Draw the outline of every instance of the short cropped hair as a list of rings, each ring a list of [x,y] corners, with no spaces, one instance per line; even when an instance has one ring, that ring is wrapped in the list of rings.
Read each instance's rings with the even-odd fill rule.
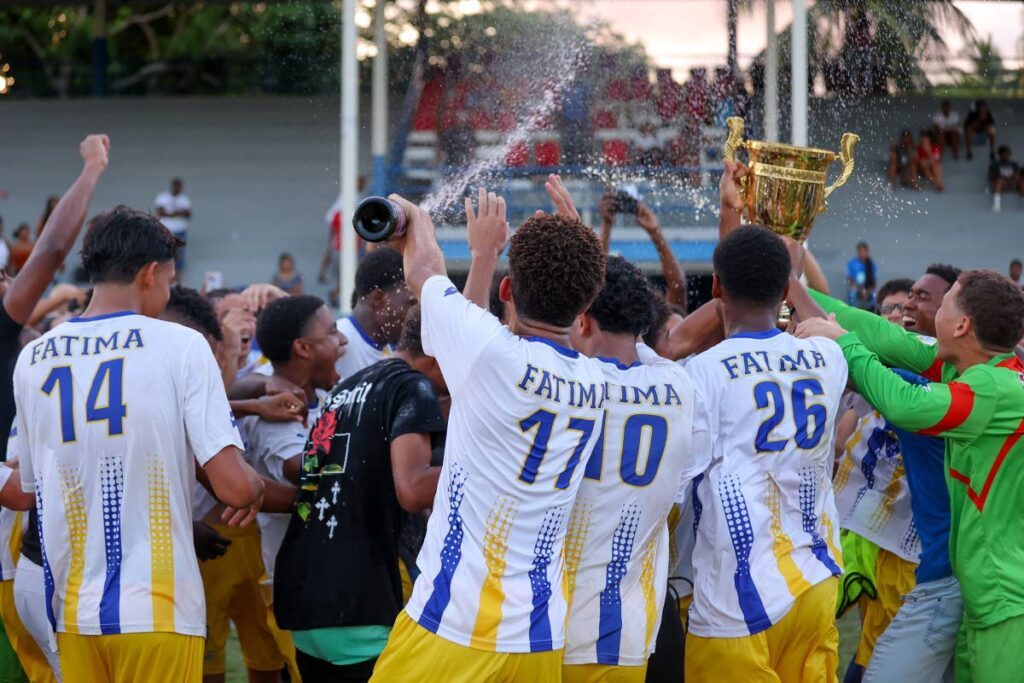
[[[936,263],[929,266],[926,270],[926,274],[934,275],[942,279],[947,282],[950,289],[957,281],[962,272],[960,268],[947,264]]]
[[[967,270],[959,277],[960,289],[957,298],[957,305],[972,321],[976,337],[986,348],[1010,351],[1024,335],[1024,292],[1016,283],[992,270]]]
[[[735,230],[719,242],[713,254],[713,267],[723,288],[732,299],[757,306],[775,306],[780,303],[788,285],[790,274],[790,257],[782,239],[764,227],[757,225],[746,225]]]
[[[217,341],[221,341],[223,337],[214,306],[211,302],[197,291],[191,288],[180,286],[173,286],[170,292],[170,298],[166,307],[165,311],[190,321],[196,329]]]
[[[655,315],[655,300],[650,282],[638,267],[619,256],[607,257],[604,285],[587,312],[597,323],[602,331],[613,334],[630,334],[635,337],[643,334],[653,326]]]
[[[904,293],[909,295],[914,285],[914,281],[908,278],[895,278],[887,281],[879,287],[876,295],[876,299],[879,305],[885,299],[894,294],[899,293]]]
[[[83,266],[91,282],[95,284],[107,282],[132,283],[140,269],[152,262],[162,263],[174,260],[180,247],[184,245],[183,241],[173,235],[157,218],[147,213],[121,205],[96,216],[91,220],[83,241],[81,252]]]
[[[422,343],[421,330],[421,309],[419,304],[415,304],[409,310],[405,319],[400,339],[397,346],[398,350],[408,352],[415,356],[423,356],[424,354]]]
[[[495,272],[492,278],[491,288],[489,297],[488,308],[490,313],[503,322],[507,322],[505,319],[505,304],[500,297],[500,285],[506,274],[502,272]]]
[[[513,299],[517,315],[538,322],[567,328],[593,302],[603,284],[605,273],[605,254],[595,231],[581,222],[557,215],[542,214],[530,217],[516,230],[511,239],[508,258]]]
[[[402,254],[397,251],[387,247],[382,247],[368,253],[360,262],[357,268],[355,279],[355,296],[360,298],[368,295],[377,290],[387,291],[405,282]]]
[[[318,297],[306,295],[281,298],[268,304],[260,313],[257,320],[256,338],[263,355],[272,362],[284,362],[290,360],[293,342],[304,335],[309,322],[324,305],[324,301]]]

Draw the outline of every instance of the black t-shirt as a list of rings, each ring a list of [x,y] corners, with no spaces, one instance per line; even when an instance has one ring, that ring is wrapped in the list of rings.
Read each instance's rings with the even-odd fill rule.
[[[965,127],[975,125],[983,128],[986,127],[995,125],[994,118],[990,111],[983,117],[978,114],[977,110],[972,109],[969,113],[964,123]]]
[[[23,325],[12,320],[0,298],[0,374],[0,438],[0,460],[6,460],[6,453],[8,437],[15,413],[15,406],[13,386],[13,378],[14,370],[20,350],[19,336],[22,330]]]
[[[440,435],[446,427],[434,388],[428,379],[400,359],[387,359],[368,367],[337,385],[328,398],[323,413],[312,428],[303,456],[299,496],[277,559],[274,580],[274,611],[279,626],[289,631],[342,626],[392,625],[403,604],[398,566],[400,536],[407,516],[397,502],[391,465],[390,444],[397,436],[414,433]]]

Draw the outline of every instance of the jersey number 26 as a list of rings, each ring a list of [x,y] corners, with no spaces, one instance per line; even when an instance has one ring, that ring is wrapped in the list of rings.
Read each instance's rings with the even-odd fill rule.
[[[821,404],[808,402],[809,397],[820,397],[825,393],[817,379],[801,379],[793,382],[790,399],[795,429],[794,440],[798,449],[813,449],[819,444],[823,436],[827,419],[827,408]],[[783,451],[788,445],[789,439],[773,438],[773,431],[785,420],[786,406],[783,392],[778,383],[773,381],[763,381],[754,386],[754,399],[758,410],[771,410],[770,415],[761,423],[755,438],[756,453],[771,453]],[[809,427],[809,419],[813,419],[813,432]]]

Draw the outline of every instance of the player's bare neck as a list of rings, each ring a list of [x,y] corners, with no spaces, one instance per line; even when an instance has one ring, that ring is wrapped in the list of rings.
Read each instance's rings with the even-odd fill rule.
[[[737,334],[762,332],[776,328],[777,314],[773,308],[748,308],[729,305],[723,307],[723,322],[726,339]]]
[[[125,285],[110,283],[103,283],[95,286],[89,305],[80,317],[88,318],[126,311],[140,312],[142,308],[141,298],[131,285]]]
[[[307,402],[313,402],[316,398],[316,393],[312,378],[312,373],[311,369],[306,367],[300,362],[297,363],[293,360],[280,364],[274,364],[274,375],[283,378],[305,391]]]
[[[624,365],[631,365],[639,360],[636,348],[636,339],[631,335],[611,335],[602,335],[601,341],[595,346],[593,356],[613,359]]]
[[[356,306],[352,313],[352,317],[361,329],[376,343],[382,346],[387,343],[386,335],[376,319],[372,307],[364,300],[360,300]]]
[[[567,348],[572,348],[572,346],[568,327],[561,327],[539,322],[517,315],[515,318],[511,331],[515,334],[522,337],[538,337],[547,339]]]

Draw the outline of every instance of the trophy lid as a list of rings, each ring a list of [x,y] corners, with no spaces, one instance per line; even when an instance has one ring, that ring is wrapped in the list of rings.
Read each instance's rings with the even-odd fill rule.
[[[755,140],[748,140],[743,144],[748,148],[766,151],[771,151],[812,157],[831,162],[838,155],[834,152],[818,148],[804,147],[797,146],[781,143],[770,142]]]

